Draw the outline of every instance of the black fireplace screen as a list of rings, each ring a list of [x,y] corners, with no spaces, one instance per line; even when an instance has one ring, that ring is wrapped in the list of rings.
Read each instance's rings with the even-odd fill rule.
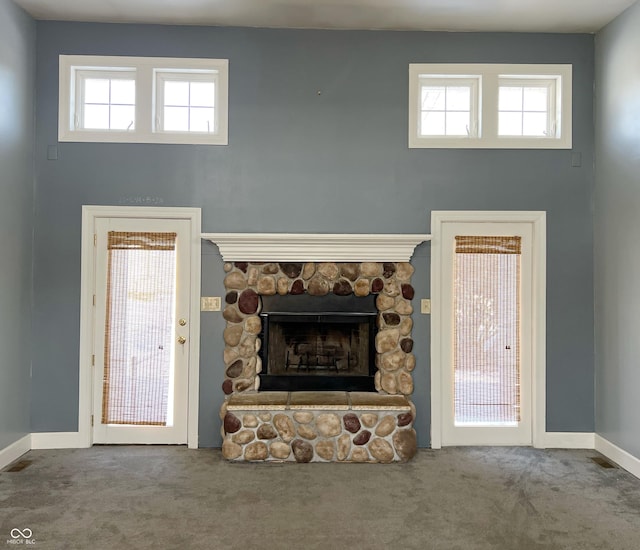
[[[375,336],[377,311],[373,297],[338,296],[314,297],[306,295],[298,296],[283,296],[263,297],[262,318],[262,349],[263,373],[261,377],[261,390],[323,390],[374,391],[373,376],[375,369]]]

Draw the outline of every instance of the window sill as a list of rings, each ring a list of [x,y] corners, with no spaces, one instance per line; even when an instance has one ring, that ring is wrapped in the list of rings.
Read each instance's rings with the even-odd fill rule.
[[[549,150],[558,149],[572,149],[572,144],[570,139],[528,138],[499,138],[489,139],[473,138],[469,139],[465,138],[461,139],[451,138],[446,139],[438,138],[414,138],[409,140],[409,149],[545,149]]]
[[[228,141],[227,136],[203,134],[190,134],[156,133],[151,134],[141,133],[132,133],[112,131],[110,132],[89,132],[80,131],[76,132],[59,133],[58,140],[62,142],[95,143],[135,143],[158,144],[180,144],[203,145],[228,145]]]

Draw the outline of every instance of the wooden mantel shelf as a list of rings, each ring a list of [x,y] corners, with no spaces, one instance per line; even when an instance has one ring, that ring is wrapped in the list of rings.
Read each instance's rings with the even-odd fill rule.
[[[430,234],[303,234],[281,233],[203,233],[201,237],[217,245],[224,261],[260,261],[271,262],[275,261],[304,262],[380,262],[384,261],[395,262],[408,262],[413,254],[415,246],[432,238]]]

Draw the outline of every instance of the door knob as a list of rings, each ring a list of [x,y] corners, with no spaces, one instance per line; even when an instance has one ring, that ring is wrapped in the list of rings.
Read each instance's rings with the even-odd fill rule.
[[[182,336],[179,336],[177,340],[179,344],[184,344],[186,341],[186,337]]]
[[[185,326],[187,324],[187,320],[183,318],[179,319],[179,325],[181,326]]]

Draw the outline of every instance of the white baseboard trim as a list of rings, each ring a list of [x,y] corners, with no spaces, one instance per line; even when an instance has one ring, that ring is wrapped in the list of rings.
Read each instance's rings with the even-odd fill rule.
[[[593,449],[595,442],[595,434],[588,432],[546,432],[544,435],[544,448],[571,449]]]
[[[18,440],[7,447],[0,450],[0,469],[4,468],[13,462],[31,449],[31,435],[27,433],[27,435]]]
[[[636,457],[628,452],[622,449],[601,436],[596,434],[594,448],[599,452],[635,476],[640,478],[640,458]]]
[[[40,433],[31,433],[31,449],[56,449],[79,448],[84,448],[88,447],[84,437],[82,437],[80,432],[44,432]]]
[[[545,448],[588,449],[594,449],[640,479],[640,458],[634,456],[597,434],[586,432],[546,432],[544,438]],[[0,470],[27,452],[32,449],[49,449],[82,448],[88,447],[86,439],[78,432],[46,432],[29,434],[0,451]]]

